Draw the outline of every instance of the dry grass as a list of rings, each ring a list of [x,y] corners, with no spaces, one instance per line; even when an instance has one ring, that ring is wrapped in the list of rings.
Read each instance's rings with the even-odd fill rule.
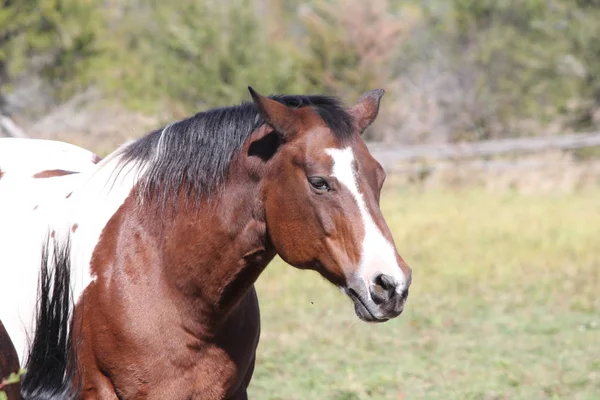
[[[576,154],[560,151],[550,151],[527,155],[511,156],[502,156],[490,158],[464,159],[433,162],[399,163],[388,168],[403,173],[393,175],[394,184],[414,184],[422,189],[431,190],[466,188],[481,188],[491,192],[504,193],[511,191],[533,194],[560,192],[571,193],[595,187],[600,184],[600,159],[597,154],[598,148],[584,149],[593,152],[590,157],[580,157]]]
[[[493,193],[477,190],[416,192],[397,188],[388,190],[384,200],[384,210],[401,253],[414,268],[414,282],[406,312],[401,318],[382,325],[369,325],[356,320],[349,300],[314,273],[298,271],[279,262],[269,267],[257,284],[262,310],[263,330],[255,376],[251,386],[251,398],[274,399],[596,399],[600,389],[600,254],[597,250],[600,234],[600,192],[596,189],[574,194],[542,194]]]

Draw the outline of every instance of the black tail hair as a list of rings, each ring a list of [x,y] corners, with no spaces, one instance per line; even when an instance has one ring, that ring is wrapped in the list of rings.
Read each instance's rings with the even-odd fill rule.
[[[75,399],[79,397],[79,386],[76,381],[77,374],[72,334],[71,324],[72,294],[70,283],[71,268],[70,251],[70,239],[60,243],[54,238],[48,238],[42,249],[42,258],[38,292],[38,299],[35,335],[28,354],[26,366],[27,370],[22,382],[21,395],[23,400],[60,400]]]

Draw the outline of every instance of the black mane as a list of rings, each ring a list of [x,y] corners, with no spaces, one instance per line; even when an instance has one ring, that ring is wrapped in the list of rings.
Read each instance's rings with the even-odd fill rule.
[[[193,193],[200,198],[210,196],[225,181],[231,160],[241,149],[250,134],[265,123],[254,103],[246,102],[238,106],[219,108],[199,113],[191,117],[171,124],[162,129],[156,130],[128,145],[122,152],[124,165],[132,162],[144,167],[146,172],[140,177],[139,188],[142,199],[152,199],[163,205],[184,185],[188,196]],[[269,97],[290,107],[297,108],[309,106],[314,108],[338,139],[343,141],[352,135],[352,118],[336,98],[325,96],[274,95]]]

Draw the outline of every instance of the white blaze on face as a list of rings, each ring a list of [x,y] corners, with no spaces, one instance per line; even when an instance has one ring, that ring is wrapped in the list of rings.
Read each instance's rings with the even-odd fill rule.
[[[333,160],[332,175],[349,190],[358,206],[363,221],[364,233],[358,275],[366,284],[367,288],[371,286],[373,277],[378,273],[382,273],[394,277],[399,284],[397,290],[400,294],[406,287],[406,277],[397,262],[394,246],[387,240],[373,220],[358,186],[355,172],[353,167],[354,155],[351,148],[339,149],[331,148],[326,150]]]

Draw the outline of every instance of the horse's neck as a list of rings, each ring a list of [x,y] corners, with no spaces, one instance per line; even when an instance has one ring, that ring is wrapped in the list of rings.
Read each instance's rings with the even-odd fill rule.
[[[177,271],[171,276],[177,279],[175,287],[186,287],[184,295],[193,295],[196,290],[203,299],[214,305],[213,313],[220,317],[226,315],[243,296],[253,284],[269,262],[273,259],[275,252],[267,237],[265,221],[261,214],[255,193],[236,193],[235,189],[228,193],[224,193],[202,211],[191,215],[181,214],[173,223],[170,234],[166,237],[164,258],[166,268]]]
[[[235,186],[208,202],[203,202],[199,209],[181,207],[174,215],[163,214],[149,204],[138,206],[135,196],[135,190],[105,228],[99,246],[92,262],[92,271],[107,283],[117,275],[119,279],[132,280],[122,286],[139,285],[140,279],[150,281],[152,276],[157,278],[140,290],[160,290],[173,297],[167,300],[177,305],[178,312],[184,314],[192,329],[210,335],[248,291],[266,266],[274,258],[275,252],[266,235],[266,226],[261,214],[259,201],[255,193]]]

